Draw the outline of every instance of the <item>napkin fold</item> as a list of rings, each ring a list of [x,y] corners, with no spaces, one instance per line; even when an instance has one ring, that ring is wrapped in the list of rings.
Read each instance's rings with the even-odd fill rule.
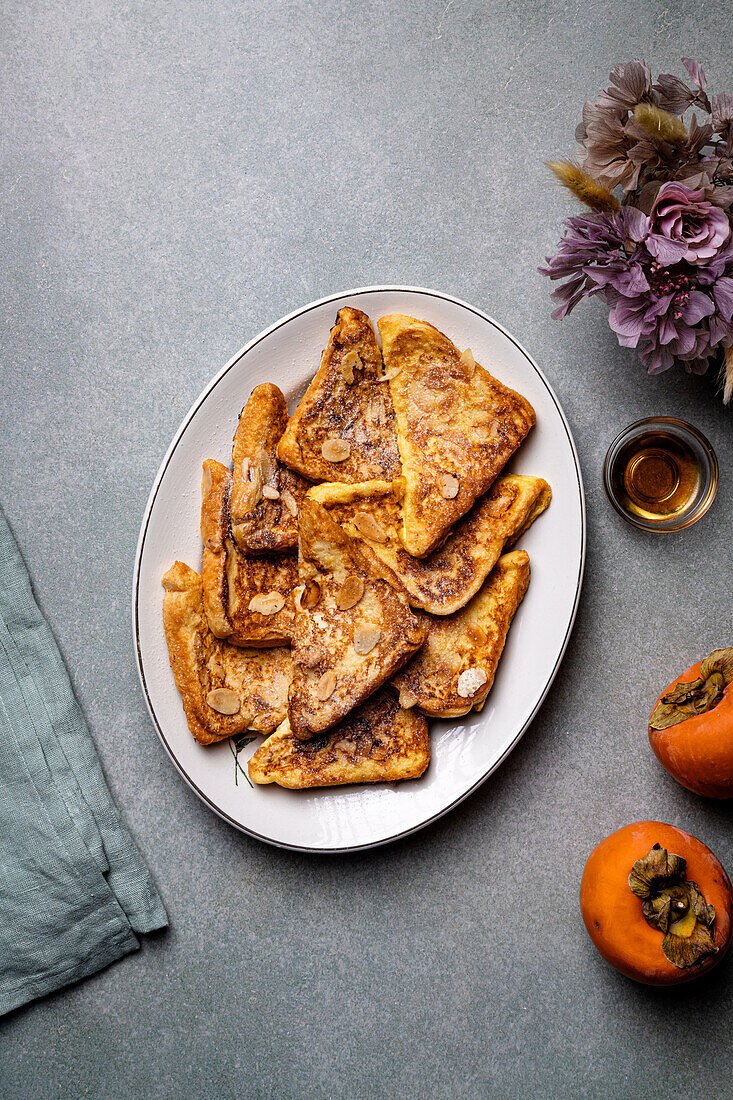
[[[141,946],[136,935],[167,926],[167,916],[149,872],[109,793],[96,751],[55,640],[34,599],[27,570],[3,514],[0,509],[0,1015],[31,1000],[91,974]]]

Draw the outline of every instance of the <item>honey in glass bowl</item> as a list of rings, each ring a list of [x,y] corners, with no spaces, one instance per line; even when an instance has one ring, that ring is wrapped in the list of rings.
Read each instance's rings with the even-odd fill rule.
[[[706,512],[712,502],[717,487],[718,469],[715,454],[707,439],[691,425],[672,417],[661,417],[642,420],[630,426],[618,436],[609,449],[604,466],[604,486],[611,502],[618,512],[631,523],[646,530],[675,531],[691,525]]]

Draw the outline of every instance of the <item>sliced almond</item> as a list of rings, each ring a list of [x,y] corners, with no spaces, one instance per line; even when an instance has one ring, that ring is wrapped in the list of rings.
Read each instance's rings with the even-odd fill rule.
[[[370,625],[364,626],[356,626],[354,633],[353,644],[354,651],[361,655],[365,655],[371,652],[381,639],[381,631],[376,627]]]
[[[207,696],[207,702],[210,708],[219,713],[225,715],[233,715],[239,712],[241,705],[241,700],[235,691],[227,688],[217,688],[210,691]]]
[[[459,489],[459,481],[454,475],[447,473],[442,473],[438,479],[438,483],[440,492],[443,498],[448,499],[453,499],[458,495]]]
[[[350,349],[343,357],[341,361],[341,369],[344,380],[349,384],[354,383],[354,369],[362,366],[361,359],[356,351]]]
[[[264,498],[271,500],[277,500],[280,498],[280,494],[278,490],[273,487],[269,485],[263,485],[262,494]]]
[[[287,489],[282,491],[280,495],[282,502],[293,517],[297,516],[298,510],[297,503],[292,493]]]
[[[336,596],[336,605],[339,610],[347,610],[355,606],[362,599],[365,589],[365,584],[363,579],[357,575],[353,574],[347,576],[341,586]]]
[[[320,599],[321,592],[320,587],[316,581],[310,580],[301,585],[297,606],[301,609],[312,609],[317,605]]]
[[[323,458],[330,462],[342,462],[349,458],[351,451],[351,446],[348,441],[340,438],[329,438],[323,441],[321,450]]]
[[[259,469],[259,475],[264,483],[271,484],[275,479],[277,471],[277,467],[273,455],[263,448],[261,448],[258,453],[256,461]]]
[[[383,543],[387,542],[388,536],[372,514],[364,511],[355,513],[353,521],[356,528],[360,535],[379,543]]]
[[[202,496],[205,498],[211,490],[212,484],[212,476],[210,467],[206,466],[203,468],[202,481]]]
[[[460,366],[465,369],[469,379],[472,378],[476,368],[476,363],[471,348],[466,348],[460,356]]]
[[[257,464],[253,464],[246,458],[242,463],[242,474],[245,482],[246,490],[246,506],[250,511],[254,509],[259,502],[262,496],[264,478],[261,467]]]
[[[375,380],[379,383],[388,382],[396,378],[402,372],[402,367],[395,367],[390,371],[385,371],[385,373]]]
[[[284,607],[285,601],[285,597],[280,593],[275,590],[265,594],[259,593],[251,599],[248,606],[249,610],[267,616],[272,615],[280,611]]]
[[[355,740],[347,736],[343,736],[332,744],[332,751],[334,752],[344,753],[352,756],[360,751],[358,744]]]
[[[464,698],[470,698],[487,682],[488,676],[484,669],[479,667],[473,667],[463,671],[458,678],[456,690],[458,695]]]
[[[413,692],[408,689],[403,687],[400,691],[399,696],[399,700],[400,706],[404,709],[409,709],[415,706],[418,700],[417,696]]]
[[[336,687],[337,680],[333,670],[328,670],[320,677],[315,686],[315,694],[320,701],[325,701],[332,695]]]

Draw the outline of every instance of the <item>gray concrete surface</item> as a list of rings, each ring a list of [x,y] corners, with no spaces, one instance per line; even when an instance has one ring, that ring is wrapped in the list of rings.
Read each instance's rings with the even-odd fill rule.
[[[63,4],[4,0],[1,41],[2,121],[2,500],[90,721],[111,787],[154,872],[171,917],[171,929],[107,971],[0,1021],[0,1097],[83,1097],[632,1097],[730,1094],[733,963],[725,962],[708,980],[673,993],[637,987],[608,968],[594,951],[581,924],[576,895],[586,855],[607,831],[642,817],[671,821],[699,835],[732,869],[731,811],[689,795],[661,770],[648,749],[644,724],[656,691],[676,669],[730,639],[731,415],[722,410],[712,381],[674,373],[648,379],[631,353],[618,348],[599,304],[587,303],[563,324],[550,321],[549,287],[534,269],[556,242],[570,200],[548,182],[542,160],[570,152],[582,102],[603,86],[612,63],[642,54],[660,71],[680,71],[680,55],[699,57],[718,91],[730,73],[730,20],[725,4],[540,0],[365,0],[214,2],[99,0]],[[454,293],[488,310],[522,340],[547,372],[574,429],[586,480],[589,542],[585,589],[573,640],[551,694],[517,751],[476,795],[437,825],[393,847],[352,858],[308,858],[271,849],[236,833],[208,812],[170,766],[148,719],[133,663],[128,615],[133,554],[149,486],[178,421],[210,376],[259,329],[312,298],[351,286],[386,282],[421,284]],[[607,443],[628,421],[654,413],[686,416],[710,436],[721,461],[721,489],[709,517],[685,534],[655,538],[625,526],[606,504],[599,473]]]

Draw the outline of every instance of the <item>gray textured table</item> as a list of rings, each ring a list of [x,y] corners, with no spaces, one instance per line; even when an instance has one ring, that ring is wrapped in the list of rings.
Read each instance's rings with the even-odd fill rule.
[[[534,269],[555,243],[571,201],[547,180],[543,159],[570,151],[582,101],[603,86],[612,63],[643,53],[657,71],[680,71],[679,55],[698,56],[719,87],[730,74],[730,21],[724,4],[628,2],[429,0],[202,2],[5,2],[2,37],[3,231],[2,499],[89,719],[111,787],[154,872],[171,917],[171,929],[107,971],[0,1021],[0,1097],[632,1097],[730,1094],[733,962],[680,993],[639,988],[609,969],[590,945],[580,919],[576,893],[586,855],[608,830],[646,816],[676,823],[700,836],[733,869],[729,811],[687,794],[662,771],[648,750],[644,724],[656,691],[672,672],[730,638],[731,423],[708,380],[673,373],[650,379],[607,329],[601,307],[591,301],[562,324],[549,321],[548,286]],[[310,299],[349,286],[386,282],[421,284],[456,294],[489,311],[521,339],[547,372],[574,429],[586,480],[589,538],[585,588],[571,646],[550,695],[516,752],[468,802],[429,829],[392,847],[351,858],[307,858],[260,845],[221,823],[188,789],[168,761],[147,716],[132,658],[129,607],[133,555],[148,488],[179,420],[210,376],[261,328]],[[688,533],[657,539],[628,528],[607,506],[599,478],[605,447],[625,423],[652,412],[686,416],[708,434],[721,459],[721,489],[708,517]]]

